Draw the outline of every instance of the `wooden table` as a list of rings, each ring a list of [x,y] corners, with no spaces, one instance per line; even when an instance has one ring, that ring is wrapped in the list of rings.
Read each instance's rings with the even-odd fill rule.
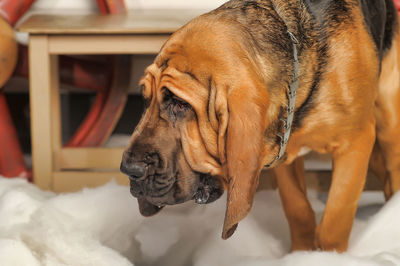
[[[32,158],[34,181],[40,188],[58,192],[75,191],[87,186],[91,187],[103,184],[114,178],[121,184],[128,184],[128,179],[119,172],[119,167],[123,148],[63,148],[61,140],[60,102],[59,88],[58,55],[65,54],[155,54],[171,34],[188,21],[200,13],[200,11],[170,11],[155,10],[144,12],[134,12],[130,15],[123,16],[119,15],[60,16],[48,15],[36,15],[29,18],[18,27],[18,31],[30,33],[29,44],[30,98],[32,145]]]

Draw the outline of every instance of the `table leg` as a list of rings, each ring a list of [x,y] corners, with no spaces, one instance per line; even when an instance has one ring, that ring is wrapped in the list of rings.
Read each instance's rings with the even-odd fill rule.
[[[53,189],[52,175],[55,169],[54,152],[61,148],[60,112],[59,93],[58,57],[55,55],[50,55],[48,49],[48,38],[44,35],[31,35],[30,40],[29,62],[30,74],[30,96],[32,147],[32,158],[34,183],[43,189]]]

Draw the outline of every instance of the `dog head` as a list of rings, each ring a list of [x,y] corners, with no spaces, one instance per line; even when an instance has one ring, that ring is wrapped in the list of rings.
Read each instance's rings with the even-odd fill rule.
[[[130,144],[124,153],[120,169],[129,176],[131,183],[131,192],[138,200],[141,213],[146,216],[156,214],[163,206],[180,203],[193,199],[198,203],[209,203],[219,198],[226,188],[228,196],[223,235],[224,240],[232,235],[239,221],[245,217],[250,210],[258,183],[258,177],[263,166],[264,150],[264,136],[267,126],[267,114],[269,103],[269,96],[254,55],[250,49],[249,38],[240,27],[233,28],[231,24],[209,18],[205,15],[194,20],[171,36],[163,47],[152,65],[147,68],[140,84],[147,107],[137,127],[132,135]]]

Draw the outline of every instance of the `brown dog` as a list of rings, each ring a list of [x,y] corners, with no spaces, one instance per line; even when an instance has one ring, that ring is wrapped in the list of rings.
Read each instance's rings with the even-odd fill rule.
[[[400,131],[399,48],[397,14],[392,0],[260,0],[246,1],[232,0],[213,11],[196,18],[172,35],[162,48],[154,63],[148,67],[141,83],[143,95],[147,103],[147,108],[131,139],[131,143],[124,154],[120,170],[130,176],[132,194],[138,198],[141,213],[146,216],[156,214],[164,205],[175,204],[194,199],[198,203],[208,203],[217,200],[226,188],[228,196],[223,233],[224,240],[231,236],[239,223],[250,212],[261,169],[266,165],[272,166],[278,177],[278,185],[286,215],[290,225],[293,250],[305,249],[346,250],[349,236],[359,197],[364,185],[369,160],[376,138],[379,146],[376,154],[384,166],[375,168],[386,183],[386,194],[388,198],[400,188],[400,143],[397,139]],[[332,182],[325,212],[320,225],[316,226],[314,213],[307,199],[301,155],[305,149],[332,154],[334,165]]]

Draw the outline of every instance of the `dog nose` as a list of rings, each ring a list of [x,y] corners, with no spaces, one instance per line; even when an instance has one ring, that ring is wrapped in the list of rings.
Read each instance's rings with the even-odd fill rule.
[[[147,165],[146,163],[142,162],[136,162],[126,163],[124,160],[121,164],[120,168],[121,172],[131,177],[136,178],[141,178],[145,176],[146,175]]]

